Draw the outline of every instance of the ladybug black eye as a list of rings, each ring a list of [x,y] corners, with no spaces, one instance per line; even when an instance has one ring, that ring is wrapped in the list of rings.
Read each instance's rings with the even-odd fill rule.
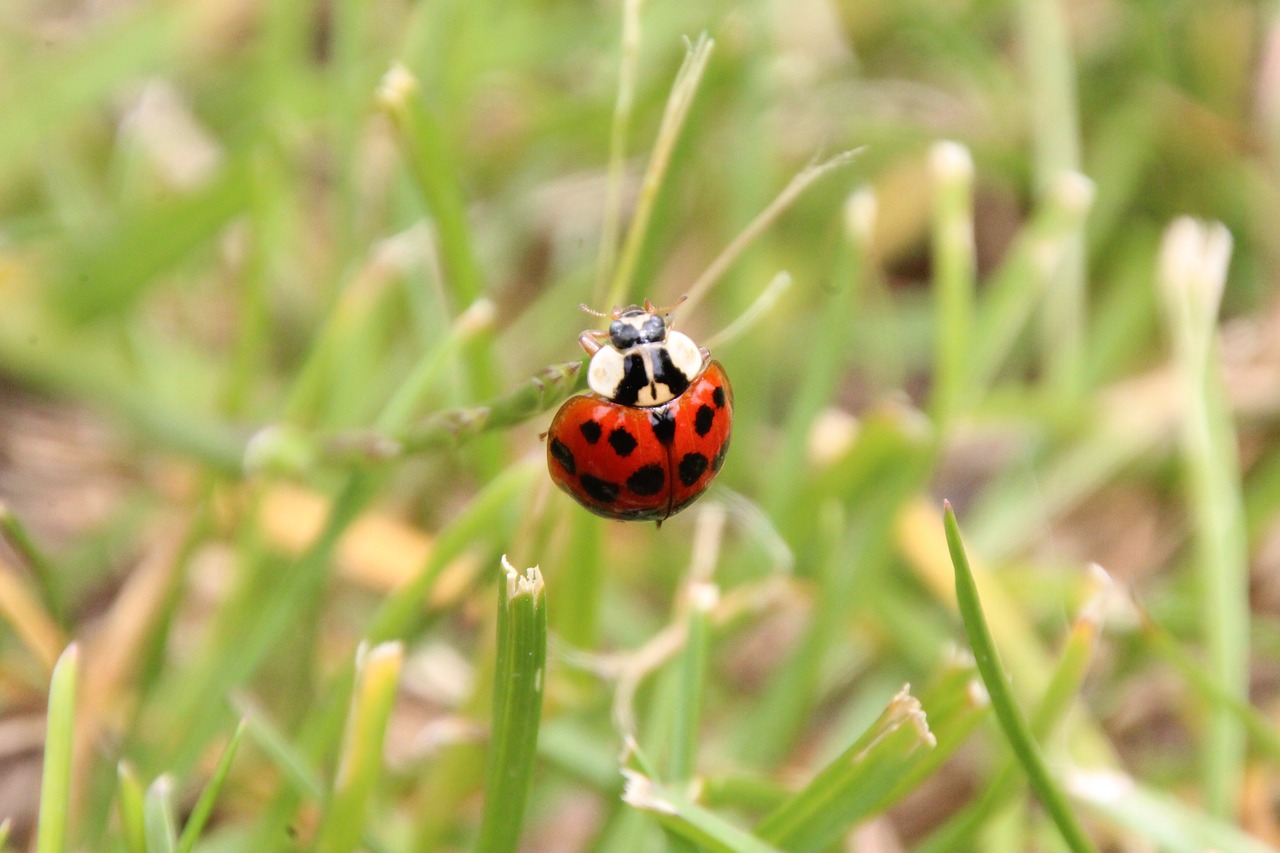
[[[652,343],[664,341],[666,331],[665,324],[662,318],[656,315],[652,315],[645,322],[641,331],[641,339],[647,343]]]
[[[613,321],[610,326],[609,332],[612,345],[619,350],[627,349],[634,346],[639,342],[640,334],[632,325],[618,321]]]

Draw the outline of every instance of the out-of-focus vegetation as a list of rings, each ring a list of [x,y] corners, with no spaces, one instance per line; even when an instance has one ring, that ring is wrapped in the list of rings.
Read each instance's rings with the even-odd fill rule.
[[[1230,2],[742,2],[193,2],[10,0],[0,5],[0,816],[7,849],[114,851],[221,850],[1075,850],[1260,851],[1280,844],[1280,668],[1280,303],[1280,16],[1271,5]],[[579,385],[579,303],[672,302],[693,290],[676,322],[726,365],[737,397],[732,453],[710,493],[659,529],[591,517],[549,484],[540,437],[553,408]],[[972,573],[953,534],[954,574],[943,531],[942,498],[954,504]],[[796,193],[783,191],[808,166],[853,149]]]

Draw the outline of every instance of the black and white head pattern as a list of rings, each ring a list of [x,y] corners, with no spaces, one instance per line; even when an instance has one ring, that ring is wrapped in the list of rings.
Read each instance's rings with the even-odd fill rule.
[[[668,329],[660,316],[636,309],[629,309],[612,322],[610,329],[610,343],[606,344],[592,357],[588,369],[588,385],[595,392],[620,404],[645,407],[660,405],[682,394],[703,369],[703,355],[695,343],[684,333]]]

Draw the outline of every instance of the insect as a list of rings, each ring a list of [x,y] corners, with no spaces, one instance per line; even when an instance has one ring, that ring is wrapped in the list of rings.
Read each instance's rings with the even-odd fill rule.
[[[567,400],[553,418],[547,437],[548,466],[553,481],[589,511],[612,519],[662,521],[690,504],[708,487],[721,468],[730,443],[733,394],[723,367],[686,335],[670,328],[666,309],[659,309],[647,300],[642,307],[614,308],[607,331],[588,330],[578,340],[591,358],[587,369],[590,392]]]

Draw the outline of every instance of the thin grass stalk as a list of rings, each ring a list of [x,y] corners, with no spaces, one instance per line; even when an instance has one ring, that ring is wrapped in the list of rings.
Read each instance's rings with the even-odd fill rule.
[[[1250,610],[1249,599],[1249,566],[1237,438],[1225,390],[1216,338],[1216,321],[1231,253],[1231,235],[1222,224],[1203,225],[1185,217],[1174,222],[1166,232],[1161,251],[1159,276],[1182,397],[1180,429],[1202,602],[1201,629],[1207,645],[1210,665],[1226,692],[1247,702]],[[1210,814],[1225,818],[1233,814],[1243,768],[1245,733],[1238,717],[1225,706],[1212,709],[1203,746],[1205,803]]]
[[[955,514],[947,502],[944,506],[944,524],[948,548],[954,566],[957,602],[979,671],[1002,729],[1030,782],[1069,848],[1076,853],[1095,853],[1096,849],[1080,825],[1062,790],[1048,769],[1027,723],[1015,702],[982,609],[977,589],[960,536]]]
[[[815,182],[829,174],[834,170],[851,162],[858,152],[846,150],[822,162],[811,163],[796,175],[770,203],[730,242],[686,291],[686,297],[681,307],[683,312],[690,313],[703,300],[711,289],[755,240],[766,230]]]
[[[805,787],[763,818],[754,831],[759,838],[791,853],[817,853],[835,842],[856,823],[871,814],[871,809],[899,784],[912,767],[918,750],[932,748],[935,743],[919,703],[904,686],[869,729],[839,756],[825,766]]]
[[[670,747],[668,777],[672,785],[681,785],[690,781],[695,773],[701,721],[705,698],[705,688],[709,650],[709,636],[708,613],[714,608],[719,597],[719,589],[713,584],[694,580],[689,585],[687,594],[686,641],[676,665],[678,669],[675,712]]]
[[[177,853],[191,853],[212,813],[218,797],[225,783],[239,746],[247,727],[247,722],[243,717],[225,747],[213,774],[196,801],[177,841],[176,849]]]
[[[604,309],[622,304],[629,298],[640,253],[648,233],[650,220],[668,168],[671,157],[715,43],[704,32],[689,48],[672,88],[649,162],[641,184],[639,196],[606,299],[600,307]]]
[[[1209,703],[1229,710],[1247,731],[1255,747],[1273,762],[1280,764],[1280,734],[1272,721],[1252,704],[1226,688],[1222,681],[1200,663],[1148,612],[1142,609],[1141,636],[1151,649],[1173,667],[1189,683],[1193,690]]]
[[[56,568],[45,552],[36,542],[22,522],[4,502],[0,500],[0,535],[24,561],[30,570],[45,606],[60,629],[65,630],[69,625],[63,593]]]
[[[392,641],[368,649],[363,646],[357,654],[356,676],[339,764],[316,842],[317,853],[345,853],[356,849],[364,831],[369,800],[382,774],[385,736],[404,656],[403,645]]]
[[[122,842],[128,853],[147,853],[144,803],[145,795],[142,787],[134,772],[127,762],[122,761],[117,764],[117,782],[116,801]]]
[[[444,284],[453,312],[458,313],[481,297],[484,291],[484,279],[478,263],[467,215],[465,201],[457,176],[457,159],[450,147],[445,126],[429,108],[422,95],[419,82],[405,66],[396,63],[384,76],[378,90],[379,103],[395,124],[404,158],[417,187],[434,220],[441,263],[444,270]],[[498,380],[491,353],[492,337],[485,334],[472,337],[464,348],[464,358],[475,397],[483,398],[497,392]]]
[[[147,847],[149,853],[174,853],[176,846],[176,828],[172,800],[172,780],[166,775],[161,775],[148,787],[144,802],[144,811]]]
[[[937,338],[933,383],[932,403],[934,422],[941,424],[949,421],[962,401],[968,397],[969,362],[972,348],[976,270],[973,213],[974,166],[969,151],[958,142],[945,141],[935,144],[930,154],[930,166],[934,184],[932,241]]]
[[[1022,57],[1027,73],[1027,99],[1030,109],[1028,117],[1033,143],[1033,166],[1038,192],[1047,194],[1058,174],[1082,171],[1079,112],[1076,92],[1075,69],[1063,6],[1059,0],[1019,0],[1017,8]],[[1086,335],[1086,261],[1082,234],[1069,238],[1062,266],[1054,277],[1044,302],[1042,317],[1043,363],[1048,382],[1062,401],[1076,400],[1083,391]]]
[[[29,592],[16,571],[0,559],[0,618],[8,624],[45,671],[52,672],[67,639],[36,598]]]
[[[988,391],[1037,305],[1044,303],[1049,289],[1060,274],[1074,240],[1080,235],[1094,198],[1094,185],[1080,173],[1062,173],[1043,194],[1041,204],[1021,232],[1001,265],[989,282],[977,315],[972,350],[968,355],[969,388],[979,395]]]
[[[749,832],[735,826],[726,820],[652,781],[650,777],[634,771],[623,770],[627,782],[622,800],[633,808],[649,816],[670,833],[694,845],[699,849],[721,853],[780,853],[780,849],[771,845]]]
[[[68,848],[67,838],[71,800],[71,780],[76,699],[79,676],[79,645],[73,642],[62,654],[53,668],[50,687],[35,846],[36,853],[64,853]]]
[[[1032,735],[1038,742],[1049,738],[1068,710],[1084,679],[1097,644],[1099,629],[1099,608],[1091,604],[1086,606],[1073,625],[1049,683],[1029,722]],[[941,853],[945,851],[963,851],[972,849],[978,833],[1015,794],[1019,784],[1017,759],[1011,756],[1005,760],[989,782],[980,798],[950,820],[920,847],[920,853]]]
[[[484,811],[475,850],[481,853],[505,853],[516,850],[519,843],[536,752],[546,674],[546,606],[543,581],[538,567],[529,568],[522,577],[504,558],[502,562],[503,577],[499,584],[498,655],[494,678],[493,730],[490,747]]]
[[[622,215],[621,208],[626,156],[632,118],[642,31],[640,13],[643,0],[624,0],[622,10],[622,34],[618,89],[612,118],[605,202],[602,220],[594,293],[598,305],[605,306],[611,277],[617,257]]]

